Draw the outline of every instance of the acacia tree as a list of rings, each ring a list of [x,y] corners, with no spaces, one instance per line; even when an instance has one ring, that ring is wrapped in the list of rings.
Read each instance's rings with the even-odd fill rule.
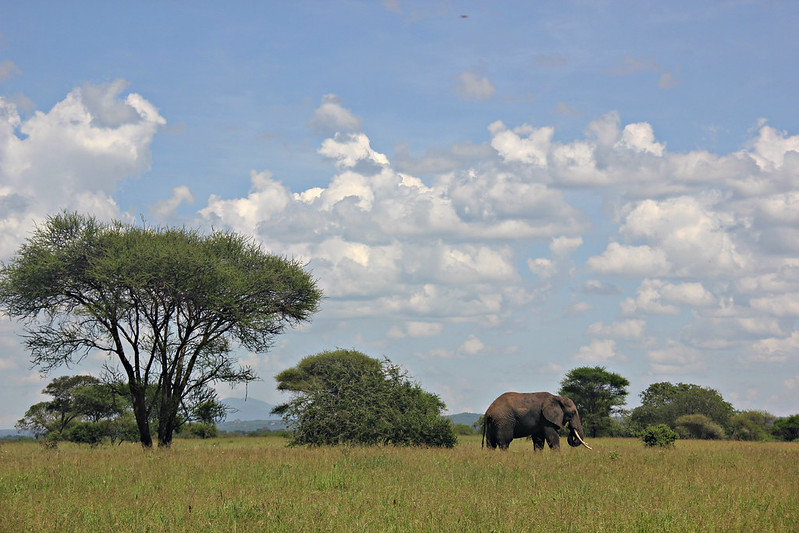
[[[31,431],[37,438],[52,432],[62,434],[75,422],[96,423],[104,419],[112,419],[122,415],[128,407],[121,405],[111,387],[92,376],[86,375],[56,377],[41,392],[51,396],[53,400],[37,403],[30,407],[16,425],[18,429]]]
[[[618,374],[607,371],[604,367],[580,367],[569,371],[561,382],[561,387],[559,394],[571,398],[577,407],[583,424],[587,433],[592,437],[597,437],[608,431],[611,425],[611,416],[620,406],[625,404],[629,383],[627,379]]]
[[[358,444],[383,444],[452,447],[457,440],[451,422],[440,414],[445,406],[437,395],[423,391],[419,385],[411,382],[400,368],[387,360],[379,361],[359,352],[350,350],[336,350],[305,357],[297,366],[277,374],[278,389],[295,393],[290,401],[275,408],[272,413],[281,414],[294,430],[292,443],[313,445]]]
[[[650,384],[647,389],[640,393],[641,405],[632,410],[631,417],[632,424],[637,428],[642,429],[650,425],[665,424],[673,429],[677,428],[677,420],[680,416],[699,414],[704,415],[723,428],[727,427],[729,419],[733,416],[734,412],[733,406],[724,400],[718,391],[693,384],[662,382]]]
[[[214,232],[208,236],[187,228],[154,228],[116,222],[108,224],[76,213],[64,213],[48,218],[0,270],[0,308],[25,322],[25,343],[31,354],[32,362],[46,372],[61,365],[77,363],[94,350],[108,353],[123,369],[116,374],[126,381],[143,447],[153,446],[148,420],[156,412],[159,445],[170,445],[182,399],[213,382],[245,383],[258,378],[250,367],[240,367],[231,352],[237,343],[255,352],[267,351],[274,337],[287,327],[308,320],[317,309],[321,294],[314,280],[297,261],[266,253],[249,238],[230,232]]]

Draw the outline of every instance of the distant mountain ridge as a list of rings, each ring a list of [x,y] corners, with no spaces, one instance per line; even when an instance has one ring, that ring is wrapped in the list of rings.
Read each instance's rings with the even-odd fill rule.
[[[220,401],[231,409],[225,420],[217,424],[220,431],[227,432],[238,432],[247,433],[261,430],[278,431],[286,428],[285,423],[280,416],[270,414],[275,405],[251,397],[249,398],[225,398]],[[446,416],[452,420],[453,424],[463,424],[471,426],[480,418],[481,414],[465,412]],[[19,432],[15,429],[0,429],[0,439],[17,438],[23,436],[32,436],[29,432]]]
[[[216,424],[220,431],[227,432],[239,432],[246,433],[263,430],[276,431],[286,429],[285,423],[280,416],[270,414],[275,405],[252,398],[225,398],[220,401],[232,409],[224,421]],[[446,416],[455,424],[464,424],[471,427],[479,418],[481,414],[465,412]]]
[[[220,402],[233,410],[228,412],[225,422],[231,422],[236,420],[245,421],[279,420],[281,416],[272,415],[271,411],[275,406],[272,404],[252,398],[224,398]]]

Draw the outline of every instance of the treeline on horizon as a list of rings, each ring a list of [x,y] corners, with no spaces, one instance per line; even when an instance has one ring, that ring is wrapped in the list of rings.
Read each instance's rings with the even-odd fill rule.
[[[579,367],[567,373],[558,392],[575,400],[588,437],[640,437],[646,428],[665,424],[682,438],[697,439],[726,439],[748,441],[799,441],[799,414],[779,418],[763,410],[737,410],[715,390],[694,384],[662,382],[652,384],[640,394],[641,406],[624,410],[629,382],[620,375],[609,372],[603,367]],[[97,445],[102,442],[139,441],[139,435],[128,396],[122,383],[106,383],[89,375],[57,377],[41,391],[53,399],[34,404],[16,424],[17,430],[27,432],[46,446],[54,446],[61,440]],[[213,438],[222,435],[260,436],[277,435],[292,438],[298,412],[284,418],[282,427],[265,427],[240,431],[220,432],[218,426],[226,417],[229,409],[212,394],[206,394],[184,404],[176,431],[176,438]],[[483,420],[481,416],[472,426],[449,422],[457,435],[478,434]],[[363,362],[378,369],[375,360],[356,352]],[[354,390],[354,397],[379,394],[374,391]],[[323,352],[327,357],[344,354],[351,356],[352,352],[340,350],[336,352]],[[5,440],[24,438],[19,436],[5,436]],[[284,378],[294,370],[283,372]],[[358,388],[353,382],[348,388]]]

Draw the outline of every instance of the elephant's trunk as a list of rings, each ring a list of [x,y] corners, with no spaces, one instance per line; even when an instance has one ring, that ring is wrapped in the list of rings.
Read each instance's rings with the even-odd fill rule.
[[[574,417],[570,422],[571,430],[567,440],[570,446],[576,447],[581,445],[589,449],[593,449],[587,445],[583,439],[583,429],[580,421],[578,417]]]

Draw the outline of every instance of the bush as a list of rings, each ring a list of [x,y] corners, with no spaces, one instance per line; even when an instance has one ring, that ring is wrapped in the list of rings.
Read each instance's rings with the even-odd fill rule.
[[[444,404],[438,396],[424,391],[416,384],[411,382],[400,368],[386,359],[381,362],[356,351],[339,350],[306,357],[295,367],[277,374],[278,389],[296,393],[291,401],[275,408],[274,412],[281,414],[293,430],[292,445],[376,444],[415,445],[443,447],[453,447],[457,441],[451,422],[441,414]]]
[[[731,439],[745,441],[766,441],[773,440],[770,430],[774,425],[775,417],[769,413],[764,411],[743,411],[730,418],[728,425]]]
[[[456,435],[461,435],[465,436],[478,434],[478,431],[474,428],[466,424],[453,424],[453,430]]]
[[[58,444],[62,439],[62,434],[58,431],[51,431],[44,436],[39,442],[46,449],[58,449]]]
[[[180,429],[179,436],[185,438],[198,438],[202,439],[215,438],[219,437],[219,431],[215,424],[209,423],[201,423],[198,422],[194,423],[188,423],[183,425]]]
[[[726,436],[722,427],[714,422],[707,416],[700,414],[691,414],[689,415],[684,415],[676,419],[675,423],[677,431],[682,438],[705,439],[724,439]]]
[[[790,442],[799,440],[799,413],[785,418],[777,419],[774,423],[773,432],[775,436],[781,440],[788,441]]]
[[[64,435],[64,439],[72,442],[88,444],[94,447],[102,442],[107,433],[107,429],[101,422],[78,422],[71,426]]]
[[[659,424],[657,425],[649,426],[641,432],[641,438],[646,446],[652,447],[656,446],[661,447],[668,447],[673,446],[675,441],[679,438],[679,435],[668,426],[664,424]]]

